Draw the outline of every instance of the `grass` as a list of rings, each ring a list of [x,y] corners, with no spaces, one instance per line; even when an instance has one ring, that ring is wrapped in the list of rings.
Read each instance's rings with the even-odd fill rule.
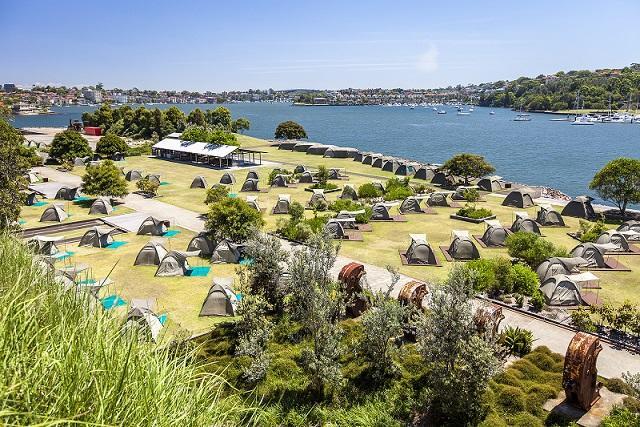
[[[93,425],[164,426],[247,425],[253,415],[234,394],[222,396],[223,380],[217,373],[203,373],[201,366],[195,365],[191,349],[184,345],[171,345],[158,348],[139,340],[137,334],[121,334],[122,318],[97,308],[89,309],[91,298],[88,294],[64,290],[33,263],[31,254],[19,241],[6,235],[0,235],[0,248],[3,266],[0,270],[0,357],[3,361],[0,380],[0,425]]]
[[[57,222],[39,222],[40,218],[45,209],[55,204],[62,205],[64,210],[70,215],[62,224],[72,222],[105,217],[103,214],[89,214],[89,209],[93,200],[81,201],[76,202],[63,200],[58,200],[44,199],[48,204],[40,206],[23,206],[20,217],[25,223],[21,224],[22,228],[26,229],[58,224],[61,224]],[[114,211],[109,215],[111,216],[129,213],[133,211],[123,205],[118,205]]]

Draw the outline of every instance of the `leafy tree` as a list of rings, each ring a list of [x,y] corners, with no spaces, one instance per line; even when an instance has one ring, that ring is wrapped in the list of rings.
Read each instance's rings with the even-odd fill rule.
[[[11,227],[18,219],[20,212],[22,203],[24,202],[24,196],[19,190],[27,184],[24,176],[33,164],[32,151],[28,150],[24,146],[25,139],[23,135],[12,126],[4,119],[0,117],[0,166],[1,170],[0,177],[0,230],[5,230]]]
[[[171,127],[171,132],[167,133],[177,132],[181,132],[185,129],[186,125],[186,117],[184,113],[174,105],[165,111],[165,120]]]
[[[471,179],[475,178],[479,178],[494,172],[495,168],[485,160],[483,156],[465,153],[459,154],[446,161],[442,167],[452,175],[461,177],[464,179],[465,185],[469,185]]]
[[[322,186],[326,186],[329,178],[329,172],[326,166],[325,165],[321,165],[319,166],[318,167],[318,171],[316,174],[316,178],[318,182],[318,184]]]
[[[473,319],[472,300],[474,292],[475,273],[462,266],[455,266],[442,286],[434,288],[431,294],[431,301],[424,317],[417,325],[418,342],[419,348],[425,360],[431,367],[431,374],[426,377],[428,414],[433,425],[473,425],[478,423],[484,415],[483,410],[482,397],[487,388],[489,381],[500,369],[500,364],[495,355],[495,348],[476,334]]]
[[[126,153],[128,149],[128,146],[124,140],[112,132],[108,132],[107,134],[101,137],[96,146],[96,153],[106,156],[110,156],[118,152],[122,153]]]
[[[207,122],[205,113],[201,110],[201,109],[197,108],[193,110],[192,110],[187,117],[187,122],[190,124],[200,126],[204,126]]]
[[[286,121],[280,123],[277,127],[275,131],[275,139],[302,139],[307,138],[307,134],[304,128],[299,124],[293,121]]]
[[[206,121],[210,126],[219,128],[225,130],[230,131],[232,126],[232,116],[230,111],[228,108],[220,106],[213,110],[207,110],[205,114]]]
[[[223,185],[215,185],[208,189],[206,193],[205,204],[209,205],[220,201],[228,197],[229,192],[227,187]]]
[[[159,187],[158,182],[154,180],[150,180],[149,178],[145,176],[136,182],[136,186],[140,191],[150,195],[155,196]]]
[[[106,160],[95,166],[88,166],[84,175],[82,183],[83,192],[89,195],[99,196],[122,197],[128,195],[128,185],[120,170],[112,160]]]
[[[225,238],[235,242],[244,242],[249,238],[254,230],[260,228],[264,223],[261,213],[255,210],[244,201],[237,198],[225,198],[217,203],[211,204],[206,223],[206,229],[213,233],[219,239]]]
[[[571,312],[571,321],[574,327],[581,331],[591,332],[595,332],[596,330],[595,324],[591,318],[590,313],[582,307],[578,307],[578,309]]]
[[[181,135],[181,139],[191,141],[214,143],[216,144],[233,145],[238,146],[239,144],[235,135],[219,128],[212,129],[205,126],[188,126]]]
[[[240,117],[234,121],[233,122],[231,127],[233,132],[236,133],[241,133],[245,130],[249,130],[250,128],[250,121],[244,117]]]
[[[254,261],[247,266],[249,274],[249,289],[252,294],[261,294],[271,306],[281,312],[284,304],[282,300],[283,292],[279,283],[284,271],[283,267],[288,260],[288,253],[282,246],[280,239],[270,235],[256,232],[248,240],[245,247],[245,254]]]
[[[567,256],[566,249],[558,248],[548,241],[533,233],[521,232],[517,232],[507,237],[505,243],[508,249],[508,253],[512,257],[520,259],[534,269],[541,263],[548,258],[556,256],[560,257]]]
[[[366,183],[359,186],[358,191],[358,197],[364,199],[372,199],[380,197],[382,195],[381,190],[377,188],[371,183]]]
[[[50,146],[49,155],[54,158],[61,160],[69,160],[73,161],[76,157],[84,157],[91,156],[93,153],[86,139],[78,132],[71,130],[65,130],[55,135],[51,145]]]
[[[595,175],[589,186],[591,189],[596,191],[601,198],[613,202],[619,209],[623,217],[626,217],[626,210],[628,204],[640,203],[640,160],[629,158],[619,158],[609,162],[599,171]]]

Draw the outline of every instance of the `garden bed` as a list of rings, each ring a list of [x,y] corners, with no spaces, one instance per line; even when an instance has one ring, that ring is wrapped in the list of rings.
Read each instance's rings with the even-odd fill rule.
[[[455,214],[451,214],[450,217],[452,219],[478,224],[484,222],[485,220],[489,220],[496,219],[496,215],[493,215],[482,218],[477,218],[479,219],[462,216]]]

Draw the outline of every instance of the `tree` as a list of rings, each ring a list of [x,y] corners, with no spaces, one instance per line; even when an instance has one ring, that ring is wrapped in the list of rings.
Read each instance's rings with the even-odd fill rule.
[[[479,178],[494,172],[495,168],[485,160],[483,156],[465,153],[459,154],[446,161],[442,167],[452,175],[464,178],[465,185],[469,185],[470,179],[475,178]]]
[[[206,117],[204,112],[198,108],[196,108],[190,112],[187,118],[187,122],[194,125],[203,126],[206,124]]]
[[[124,140],[115,134],[111,132],[107,132],[107,134],[101,137],[96,146],[96,153],[106,156],[110,156],[116,153],[126,153],[128,146]]]
[[[93,153],[86,139],[78,132],[71,130],[65,130],[55,135],[49,150],[49,155],[55,159],[64,160],[69,160],[73,161],[76,157],[84,157],[91,156]]]
[[[260,228],[264,223],[261,213],[257,211],[244,201],[237,198],[225,198],[217,203],[211,204],[206,223],[206,228],[219,239],[225,238],[235,242],[243,242],[248,239],[254,230]]]
[[[205,204],[209,205],[213,203],[216,203],[228,197],[228,188],[223,185],[215,185],[208,189],[206,193]]]
[[[250,293],[262,295],[270,305],[278,311],[283,310],[283,291],[280,287],[280,280],[284,272],[283,266],[288,260],[288,252],[283,249],[280,239],[265,233],[256,232],[250,237],[245,246],[245,252],[248,257],[254,261],[247,266],[249,274],[248,282]]]
[[[299,124],[293,121],[286,121],[280,123],[277,127],[275,131],[275,139],[302,139],[307,138],[307,134],[304,128]]]
[[[83,177],[82,186],[83,192],[89,195],[97,196],[120,197],[125,197],[128,193],[128,185],[120,170],[112,160],[106,160],[95,166],[88,166]]]
[[[417,325],[418,345],[425,361],[430,364],[431,372],[425,379],[429,391],[427,395],[427,411],[432,425],[473,425],[482,419],[483,413],[482,397],[492,376],[498,372],[501,366],[495,355],[496,349],[477,335],[473,319],[472,299],[474,294],[475,273],[463,266],[454,266],[443,286],[435,287],[431,293],[431,301],[424,317]]]
[[[4,119],[0,117],[0,230],[5,230],[13,226],[19,217],[22,204],[24,201],[24,196],[19,190],[27,184],[24,176],[33,164],[32,151],[27,149],[24,145],[25,140],[23,135],[12,126]]]
[[[527,264],[534,270],[538,265],[547,259],[555,256],[560,257],[567,256],[566,250],[556,247],[549,241],[542,238],[538,235],[534,233],[521,232],[517,232],[507,237],[505,242],[510,256],[521,260]]]
[[[219,128],[227,131],[231,130],[232,124],[232,116],[230,111],[228,108],[220,106],[212,110],[210,109],[205,112],[206,121],[210,126]]]
[[[136,182],[136,187],[142,192],[152,196],[155,196],[159,187],[159,183],[155,180],[151,180],[145,176]]]
[[[602,199],[615,203],[623,217],[626,218],[626,211],[628,203],[640,203],[640,160],[629,158],[619,158],[609,162],[599,171],[595,175],[589,186],[593,190],[595,190]]]
[[[219,144],[240,146],[235,135],[227,131],[217,128],[212,129],[205,126],[197,126],[193,125],[186,128],[181,135],[181,139],[190,141],[205,142]]]
[[[235,133],[242,133],[243,130],[249,130],[250,128],[250,121],[243,117],[241,117],[232,122],[232,131]]]

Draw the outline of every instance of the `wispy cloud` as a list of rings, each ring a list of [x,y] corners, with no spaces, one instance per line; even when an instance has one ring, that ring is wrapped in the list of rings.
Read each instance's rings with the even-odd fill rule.
[[[440,54],[436,45],[432,43],[427,50],[418,57],[417,66],[418,69],[427,72],[433,72],[437,70],[439,65],[438,59]]]

